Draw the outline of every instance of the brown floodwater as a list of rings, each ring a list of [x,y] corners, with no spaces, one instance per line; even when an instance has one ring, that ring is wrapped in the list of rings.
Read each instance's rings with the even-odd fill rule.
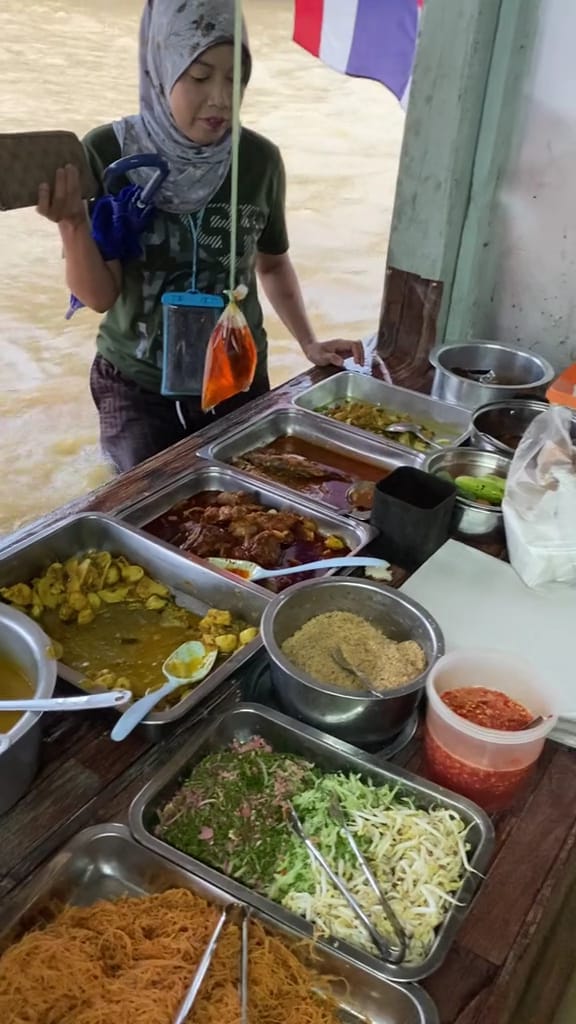
[[[288,210],[292,254],[301,278],[308,308],[320,337],[361,337],[375,328],[381,296],[385,259],[404,118],[397,101],[376,83],[348,79],[329,70],[291,43],[293,0],[244,0],[254,52],[254,76],[245,102],[244,121],[281,145],[289,176]],[[0,536],[105,481],[110,473],[98,450],[97,420],[88,391],[88,372],[93,353],[98,316],[84,309],[69,324],[63,320],[67,301],[57,229],[30,210],[0,213],[0,321],[2,384],[0,400]],[[84,134],[88,129],[137,109],[136,43],[141,0],[3,0],[0,21],[0,103],[2,131],[60,128]],[[272,381],[277,384],[303,369],[308,363],[266,305]]]

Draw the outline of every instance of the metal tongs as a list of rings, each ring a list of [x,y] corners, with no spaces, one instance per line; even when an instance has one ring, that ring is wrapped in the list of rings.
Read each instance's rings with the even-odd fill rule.
[[[231,903],[222,911],[205,951],[198,965],[189,987],[173,1020],[173,1024],[184,1024],[193,1007],[211,963],[222,931],[224,926],[233,913],[242,912],[241,941],[240,992],[241,1018],[241,1024],[248,1024],[248,973],[249,951],[249,919],[250,913],[247,908],[235,903]]]
[[[292,828],[303,842],[311,855],[324,871],[330,880],[334,884],[348,904],[350,908],[366,930],[381,956],[390,963],[399,964],[405,960],[407,941],[405,932],[398,918],[379,885],[347,825],[343,811],[335,796],[330,803],[330,814],[340,827],[342,832],[354,854],[367,881],[377,896],[395,937],[397,945],[393,947],[389,940],[378,931],[338,874],[334,872],[324,857],[306,833],[295,809],[290,805],[290,820]]]

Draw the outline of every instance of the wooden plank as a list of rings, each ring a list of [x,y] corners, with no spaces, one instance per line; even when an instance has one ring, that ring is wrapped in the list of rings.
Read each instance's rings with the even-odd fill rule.
[[[388,265],[444,284],[444,310],[448,305],[464,219],[467,208],[477,140],[501,0],[461,0],[457,3],[447,3],[443,0],[428,0],[424,7],[422,26],[406,120],[388,254]],[[442,313],[439,328],[439,337],[443,335]]]
[[[443,966],[433,975],[423,982],[423,986],[440,1009],[442,1024],[476,1024],[476,1012],[481,1012],[491,986],[497,974],[497,968],[493,965],[489,964],[469,951],[458,946],[453,949]],[[488,1017],[482,1023],[488,1024]]]
[[[464,223],[447,317],[445,334],[447,339],[460,340],[473,336],[490,337],[485,325],[492,316],[492,298],[497,269],[495,255],[500,248],[499,242],[504,226],[498,202],[498,191],[516,140],[520,101],[533,49],[542,0],[507,0],[502,5],[494,46],[473,171],[469,204]]]
[[[386,363],[395,383],[401,386],[410,386],[422,391],[430,391],[432,372],[429,357],[436,340],[438,320],[443,290],[441,282],[426,280],[415,274],[389,267],[387,271],[385,291],[380,320],[378,348]]]
[[[483,885],[481,900],[477,900],[465,922],[460,935],[460,941],[483,959],[498,965],[504,963],[538,894],[576,823],[576,777],[574,756],[566,750],[558,749],[549,768],[535,792],[525,805],[516,827],[501,850]]]

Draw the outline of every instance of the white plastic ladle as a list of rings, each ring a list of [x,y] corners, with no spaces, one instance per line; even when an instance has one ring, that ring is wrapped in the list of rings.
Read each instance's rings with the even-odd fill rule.
[[[208,562],[216,567],[239,575],[253,582],[259,580],[304,573],[320,569],[357,567],[387,569],[389,568],[389,563],[381,559],[370,557],[348,557],[329,558],[280,569],[268,570],[261,568],[257,563],[246,560],[219,558],[208,558]]]
[[[208,651],[200,641],[188,641],[178,647],[164,662],[162,670],[168,682],[133,703],[123,714],[115,725],[111,733],[112,740],[119,741],[125,739],[156,705],[179,688],[195,682],[199,682],[209,674],[216,660],[218,654],[217,650]],[[183,674],[189,668],[187,676]],[[178,669],[179,675],[174,670]]]

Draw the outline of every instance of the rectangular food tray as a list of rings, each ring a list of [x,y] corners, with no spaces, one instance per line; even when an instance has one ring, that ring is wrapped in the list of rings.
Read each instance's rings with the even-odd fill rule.
[[[55,903],[88,906],[99,900],[112,900],[122,896],[139,897],[163,892],[171,888],[184,888],[219,906],[234,902],[230,894],[137,844],[124,825],[106,824],[86,829],[78,834],[54,857],[25,891],[0,931],[0,951],[32,927],[53,917]],[[407,988],[371,974],[331,950],[319,949],[315,969],[324,974],[342,978],[349,988],[344,998],[335,991],[343,1024],[438,1024],[438,1015],[429,997],[418,987]],[[255,915],[270,932],[291,941],[298,940],[299,933],[256,910]]]
[[[235,579],[212,570],[203,562],[181,554],[174,548],[106,515],[96,514],[82,514],[69,519],[0,554],[0,588],[27,581],[41,574],[52,562],[60,562],[92,550],[108,551],[117,556],[122,554],[130,561],[142,566],[148,574],[168,587],[179,605],[202,616],[211,608],[229,610],[256,627],[271,596],[264,590],[239,578]],[[168,709],[151,713],[142,723],[150,739],[156,740],[162,737],[166,728],[197,708],[230,680],[238,670],[262,645],[257,639],[226,660],[192,691],[176,704]],[[63,664],[59,664],[59,675],[78,689],[88,691],[79,672]]]
[[[362,431],[358,431],[324,417],[320,418],[311,413],[293,407],[277,409],[230,432],[199,450],[198,455],[203,458],[225,464],[229,463],[235,458],[255,449],[269,444],[281,437],[294,436],[309,443],[326,447],[338,454],[382,469],[385,474],[400,466],[422,466],[425,455]],[[289,495],[297,494],[302,501],[302,492],[294,491],[288,486],[273,483],[274,490],[280,494]],[[321,502],[328,507],[336,508],[341,514],[344,510],[327,502]]]
[[[243,704],[210,721],[144,788],[133,802],[129,812],[130,827],[135,838],[146,846],[183,867],[193,871],[212,884],[220,886],[235,898],[248,903],[308,937],[312,934],[312,926],[302,918],[220,872],[177,850],[154,835],[158,810],[168,802],[180,784],[207,754],[227,749],[233,741],[243,742],[254,736],[262,737],[277,752],[301,755],[327,771],[355,772],[379,785],[398,785],[422,807],[439,805],[456,811],[468,825],[469,861],[475,872],[483,872],[488,865],[494,841],[492,825],[485,813],[469,801],[397,767],[382,767],[368,754],[280,713],[255,704]],[[479,881],[479,874],[468,873],[455,897],[462,906],[452,906],[438,931],[435,943],[425,960],[418,964],[390,964],[359,948],[340,940],[319,940],[322,950],[335,949],[350,961],[376,974],[404,982],[415,982],[431,974],[441,965],[466,914]]]
[[[179,502],[205,491],[241,492],[250,494],[259,503],[266,508],[295,512],[314,521],[323,535],[338,535],[350,550],[351,555],[358,555],[377,535],[376,529],[353,518],[346,518],[326,509],[323,505],[291,492],[287,496],[279,492],[275,485],[230,468],[208,462],[203,462],[184,476],[179,478],[152,495],[121,509],[117,513],[121,519],[144,530],[149,523]],[[332,575],[336,570],[328,570],[326,575]]]
[[[437,424],[450,429],[455,434],[450,446],[461,445],[468,435],[471,425],[472,413],[465,408],[445,402],[417,392],[391,385],[377,379],[352,372],[342,372],[324,380],[299,394],[293,401],[296,407],[322,419],[344,425],[328,416],[322,410],[331,405],[346,401],[360,401],[383,407],[392,412],[404,414],[407,419],[418,424]],[[364,438],[384,437],[373,432],[347,425],[347,429]],[[405,451],[407,446],[397,443]]]

